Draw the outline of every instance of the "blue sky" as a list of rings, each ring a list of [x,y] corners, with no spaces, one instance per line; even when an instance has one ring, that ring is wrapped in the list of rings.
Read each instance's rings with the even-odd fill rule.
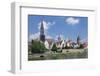
[[[88,36],[88,17],[71,16],[54,16],[38,15],[28,15],[28,38],[29,40],[32,39],[39,37],[39,30],[41,23],[41,21],[43,21],[45,32],[45,34],[47,38],[51,38],[55,39],[58,37],[56,36],[61,36],[62,38],[66,40],[67,38],[72,40],[75,41],[76,41],[77,36],[79,35],[82,40],[86,40]]]

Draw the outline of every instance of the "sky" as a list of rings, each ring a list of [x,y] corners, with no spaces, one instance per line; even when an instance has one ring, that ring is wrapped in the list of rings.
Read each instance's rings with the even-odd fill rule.
[[[46,38],[51,38],[56,40],[58,37],[59,36],[63,39],[65,39],[63,40],[69,39],[73,41],[76,41],[78,35],[80,36],[81,40],[85,40],[85,42],[88,38],[88,17],[72,16],[53,16],[47,15],[49,16],[45,15],[28,15],[28,39],[29,41],[33,39],[39,38],[40,30],[39,31],[41,23],[43,20],[44,29]]]

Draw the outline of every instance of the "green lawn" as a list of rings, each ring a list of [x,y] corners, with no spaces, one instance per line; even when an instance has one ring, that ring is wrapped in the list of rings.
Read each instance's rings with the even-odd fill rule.
[[[28,55],[28,59],[29,61],[38,60],[49,60],[62,59],[75,59],[84,58],[88,58],[88,49],[63,49],[63,51],[61,52],[55,52],[49,51],[42,54],[30,54]]]

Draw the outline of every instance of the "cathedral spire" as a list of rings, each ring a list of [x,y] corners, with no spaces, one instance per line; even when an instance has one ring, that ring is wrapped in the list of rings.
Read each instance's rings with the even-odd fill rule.
[[[44,33],[44,28],[43,21],[41,21],[41,25],[40,30],[43,35]]]
[[[40,39],[43,43],[45,41],[45,37],[44,30],[44,23],[42,19],[40,27]]]
[[[80,42],[80,36],[78,34],[77,39],[77,43],[79,46]]]

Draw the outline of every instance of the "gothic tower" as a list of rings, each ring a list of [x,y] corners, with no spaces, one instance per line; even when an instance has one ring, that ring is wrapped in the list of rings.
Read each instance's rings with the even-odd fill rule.
[[[40,31],[40,41],[45,42],[45,37],[44,30],[43,21],[41,22]]]
[[[77,40],[77,44],[80,45],[80,36],[78,34]]]
[[[61,41],[61,36],[59,34],[58,39],[58,41]]]

